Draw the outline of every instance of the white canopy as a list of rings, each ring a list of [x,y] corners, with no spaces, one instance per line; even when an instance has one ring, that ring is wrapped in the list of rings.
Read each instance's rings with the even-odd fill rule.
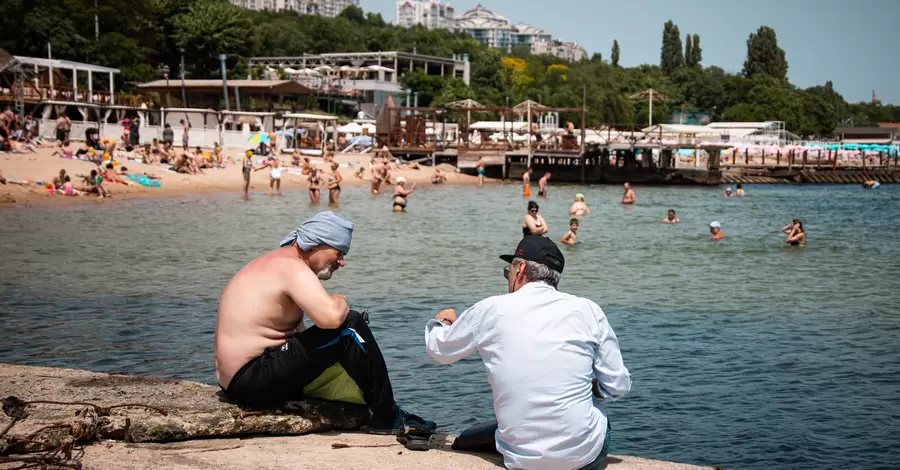
[[[493,131],[497,131],[502,132],[504,129],[508,132],[512,131],[519,132],[525,132],[528,128],[527,123],[523,122],[517,122],[487,121],[479,121],[470,125],[469,128],[474,130]]]
[[[355,122],[351,122],[343,126],[338,127],[337,131],[341,133],[354,134],[361,134],[363,131],[363,127],[359,124]]]
[[[306,113],[285,113],[283,118],[290,119],[312,120],[315,121],[335,121],[338,119],[336,116],[316,114]]]
[[[390,68],[379,65],[374,65],[366,67],[365,68],[366,70],[376,72],[380,71],[389,72],[395,72],[395,70]]]

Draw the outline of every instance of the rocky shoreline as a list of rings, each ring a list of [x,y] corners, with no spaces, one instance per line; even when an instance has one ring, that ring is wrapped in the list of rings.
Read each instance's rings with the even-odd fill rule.
[[[436,434],[426,452],[410,452],[392,436],[376,436],[352,432],[367,422],[368,411],[362,406],[314,400],[299,401],[283,410],[265,412],[245,410],[227,401],[216,387],[179,380],[104,374],[78,370],[0,364],[0,397],[3,401],[3,413],[0,417],[0,469],[17,468],[27,463],[42,464],[50,468],[143,469],[267,468],[366,469],[413,465],[436,469],[502,469],[502,460],[496,455],[453,452],[448,448],[456,436]],[[618,470],[689,470],[701,467],[621,456],[610,456],[607,468]]]

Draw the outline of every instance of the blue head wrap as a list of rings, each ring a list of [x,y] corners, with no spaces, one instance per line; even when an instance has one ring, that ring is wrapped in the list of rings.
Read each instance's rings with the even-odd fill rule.
[[[288,234],[281,242],[281,247],[291,246],[295,244],[305,251],[320,245],[326,245],[339,250],[345,255],[349,252],[354,225],[349,220],[331,211],[318,213],[305,221],[295,230]]]

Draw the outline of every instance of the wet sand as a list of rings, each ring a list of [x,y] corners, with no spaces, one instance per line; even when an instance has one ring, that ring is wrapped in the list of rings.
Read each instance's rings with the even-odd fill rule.
[[[112,198],[100,200],[94,195],[67,197],[49,193],[44,186],[32,183],[0,185],[0,206],[33,205],[61,205],[77,203],[104,203],[121,199],[175,197],[184,195],[228,192],[241,193],[243,186],[240,164],[229,164],[223,169],[205,169],[203,175],[190,175],[180,174],[167,170],[168,165],[147,165],[121,159],[118,168],[127,167],[129,172],[148,173],[161,177],[161,188],[105,183],[105,188],[112,192]],[[18,154],[0,154],[0,169],[5,177],[21,180],[50,181],[63,169],[71,176],[76,188],[80,186],[80,178],[74,178],[79,174],[88,174],[97,166],[88,162],[51,156],[56,148],[40,148],[36,153]],[[370,184],[368,165],[372,154],[338,154],[335,159],[341,164],[342,186],[366,186]],[[299,168],[286,165],[290,160],[290,156],[282,155],[280,159],[285,169],[282,178],[282,192],[307,191],[307,177],[299,175]],[[391,170],[392,181],[403,175],[409,183],[431,184],[432,168],[422,167],[418,170]],[[456,173],[451,165],[439,165],[448,185],[477,184],[477,177]],[[265,169],[251,173],[251,193],[269,190],[269,170]],[[360,165],[365,166],[364,179],[359,179],[353,175]],[[324,161],[315,157],[311,163],[321,170],[325,169]],[[394,190],[391,186],[382,185],[382,192]],[[228,153],[239,162],[241,155]],[[327,192],[321,196],[327,198]],[[262,157],[256,156],[255,161]]]

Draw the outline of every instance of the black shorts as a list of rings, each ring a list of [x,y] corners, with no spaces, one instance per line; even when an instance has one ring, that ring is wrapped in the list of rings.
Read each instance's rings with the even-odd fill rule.
[[[388,417],[394,411],[395,405],[384,359],[367,323],[368,315],[351,310],[347,318],[340,328],[329,330],[313,327],[295,335],[279,347],[266,349],[262,355],[251,360],[234,375],[225,393],[232,400],[240,404],[261,408],[276,407],[302,398],[304,387],[320,376],[326,369],[339,362],[363,393],[366,402],[373,413]]]
[[[56,140],[61,142],[65,140],[66,140],[66,136],[67,132],[64,130],[57,129],[56,132]]]

